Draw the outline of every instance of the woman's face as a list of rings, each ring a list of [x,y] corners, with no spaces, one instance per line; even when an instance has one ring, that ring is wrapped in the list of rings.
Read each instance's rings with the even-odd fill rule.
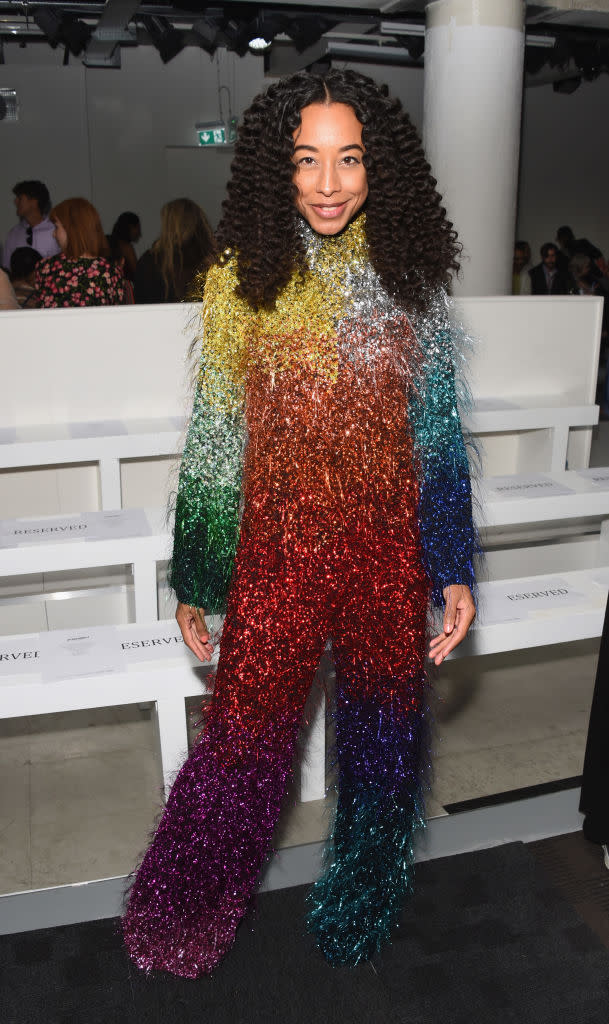
[[[341,231],[361,208],[368,195],[367,175],[362,159],[365,150],[362,141],[362,126],[351,107],[345,104],[332,102],[328,104],[314,103],[302,109],[300,125],[293,134],[294,144],[293,162],[295,167],[293,180],[298,190],[296,207],[313,229],[323,235],[333,235]]]
[[[55,227],[53,233],[54,238],[62,251],[66,250],[68,243],[67,232],[57,217],[54,221]]]

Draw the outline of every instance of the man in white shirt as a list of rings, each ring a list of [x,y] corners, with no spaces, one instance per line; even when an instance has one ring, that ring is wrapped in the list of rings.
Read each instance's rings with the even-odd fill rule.
[[[41,181],[29,180],[17,183],[13,188],[15,206],[19,221],[8,233],[3,249],[2,266],[9,270],[11,256],[14,250],[20,247],[29,246],[38,251],[43,259],[61,252],[53,234],[55,225],[47,218],[51,207],[50,195],[47,188]]]

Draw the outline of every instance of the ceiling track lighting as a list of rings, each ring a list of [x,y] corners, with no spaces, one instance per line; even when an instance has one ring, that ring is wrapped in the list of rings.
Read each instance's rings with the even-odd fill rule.
[[[184,49],[185,43],[185,38],[183,33],[174,27],[168,19],[164,17],[145,15],[138,16],[145,28],[163,63],[168,63]]]

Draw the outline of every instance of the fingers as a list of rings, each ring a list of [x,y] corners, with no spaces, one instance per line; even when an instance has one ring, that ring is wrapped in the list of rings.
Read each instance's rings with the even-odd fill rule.
[[[448,595],[446,599],[443,626],[444,634],[449,635],[453,630],[455,625],[457,610],[457,605],[454,594],[454,588],[447,588],[448,592]]]
[[[203,609],[198,609],[185,604],[179,603],[176,612],[176,619],[180,628],[184,642],[200,661],[209,662],[213,654],[213,647],[206,624]]]
[[[456,648],[464,639],[475,616],[475,605],[469,588],[464,585],[452,585],[444,589],[444,595],[446,604],[443,625],[443,632],[433,638],[430,643],[429,656],[436,666],[440,665],[450,652]]]

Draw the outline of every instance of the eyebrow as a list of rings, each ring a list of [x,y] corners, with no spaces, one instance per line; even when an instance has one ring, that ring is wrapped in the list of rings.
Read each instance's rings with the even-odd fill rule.
[[[344,152],[353,149],[357,149],[363,153],[364,151],[363,147],[357,143],[353,143],[339,148],[339,152]],[[299,149],[306,149],[312,152],[318,153],[319,151],[317,147],[311,145],[303,144],[299,144],[294,146],[294,153]]]

